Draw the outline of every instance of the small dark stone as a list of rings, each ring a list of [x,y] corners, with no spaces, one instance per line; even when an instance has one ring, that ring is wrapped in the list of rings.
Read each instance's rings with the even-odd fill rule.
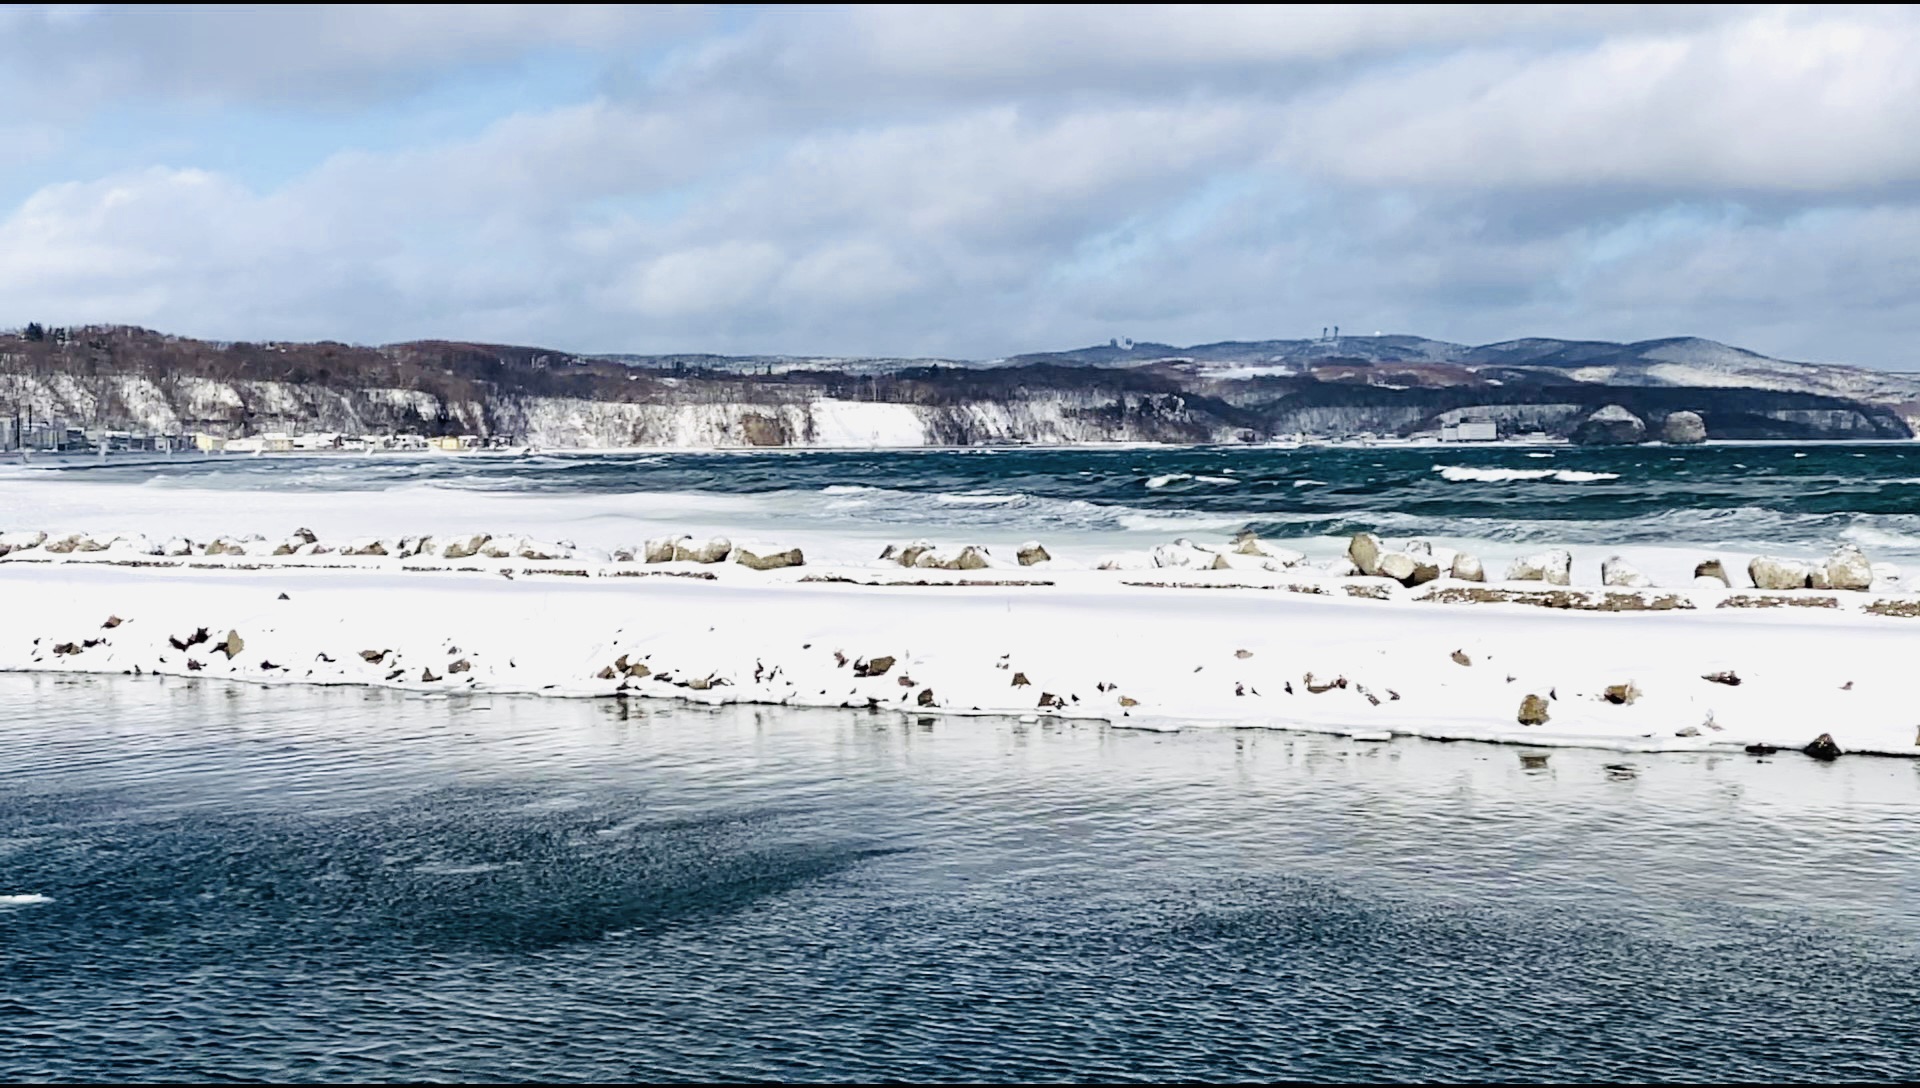
[[[1843,752],[1833,739],[1829,733],[1823,733],[1802,749],[1805,754],[1815,759],[1823,761],[1831,761],[1838,758]]]
[[[1777,747],[1763,744],[1752,744],[1745,747],[1746,753],[1758,756],[1766,756],[1776,754],[1779,750]]]
[[[1732,686],[1738,686],[1743,682],[1733,670],[1724,670],[1703,675],[1702,679],[1712,682]]]
[[[282,592],[278,595],[277,600],[284,601],[291,600],[287,593]]]
[[[917,698],[918,705],[923,706],[933,706],[935,703],[935,697],[931,687],[921,690]]]

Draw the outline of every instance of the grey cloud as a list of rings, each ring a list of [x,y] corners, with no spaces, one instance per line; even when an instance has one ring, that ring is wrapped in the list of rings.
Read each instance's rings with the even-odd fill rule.
[[[1693,332],[1780,354],[1905,365],[1920,285],[1916,142],[1900,125],[1916,79],[1903,64],[1920,21],[1904,12],[1368,10],[756,12],[743,30],[694,40],[651,81],[568,106],[504,116],[483,132],[399,151],[341,150],[291,182],[260,190],[208,169],[146,166],[48,185],[0,218],[0,288],[23,319],[128,321],[223,337],[325,336],[370,341],[445,334],[586,350],[742,350],[987,356],[1127,335],[1175,342],[1312,333],[1327,324],[1483,341],[1528,334],[1634,338]],[[594,11],[535,26],[523,12],[393,16],[391,41],[358,44],[320,26],[299,68],[320,93],[358,72],[377,85],[413,45],[420,70],[515,56],[514,35],[614,54],[658,29]],[[200,82],[174,60],[128,60],[103,42],[97,84],[216,96],[252,94],[275,78],[257,58]]]

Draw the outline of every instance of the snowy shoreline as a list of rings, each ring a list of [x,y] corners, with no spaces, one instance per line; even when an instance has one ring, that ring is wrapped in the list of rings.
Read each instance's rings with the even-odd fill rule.
[[[468,692],[864,708],[884,713],[1086,718],[1135,728],[1242,727],[1639,751],[1745,752],[1749,746],[1799,748],[1828,732],[1845,752],[1920,756],[1905,670],[1920,597],[1903,593],[1709,588],[1633,589],[1440,579],[1413,587],[1308,568],[1098,570],[1051,562],[957,570],[878,563],[753,569],[734,563],[567,558],[237,554],[160,556],[112,550],[55,554],[34,547],[0,558],[0,671],[154,674],[274,683],[365,685],[429,693]]]

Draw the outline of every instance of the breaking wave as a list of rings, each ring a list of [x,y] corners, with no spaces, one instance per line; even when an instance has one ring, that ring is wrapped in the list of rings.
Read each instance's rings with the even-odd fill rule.
[[[1619,473],[1558,469],[1486,468],[1465,466],[1437,465],[1433,469],[1450,482],[1509,482],[1552,479],[1559,482],[1574,483],[1607,481],[1621,478]]]

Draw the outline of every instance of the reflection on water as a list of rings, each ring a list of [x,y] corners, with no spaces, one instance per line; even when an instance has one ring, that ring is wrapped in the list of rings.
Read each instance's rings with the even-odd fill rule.
[[[924,721],[882,715],[523,699],[428,699],[349,689],[262,688],[156,680],[0,676],[0,1016],[0,1078],[844,1078],[1899,1079],[1920,1061],[1918,774],[1909,762],[1667,755],[1621,764],[1617,754],[1209,731],[1169,735],[1054,722]]]

